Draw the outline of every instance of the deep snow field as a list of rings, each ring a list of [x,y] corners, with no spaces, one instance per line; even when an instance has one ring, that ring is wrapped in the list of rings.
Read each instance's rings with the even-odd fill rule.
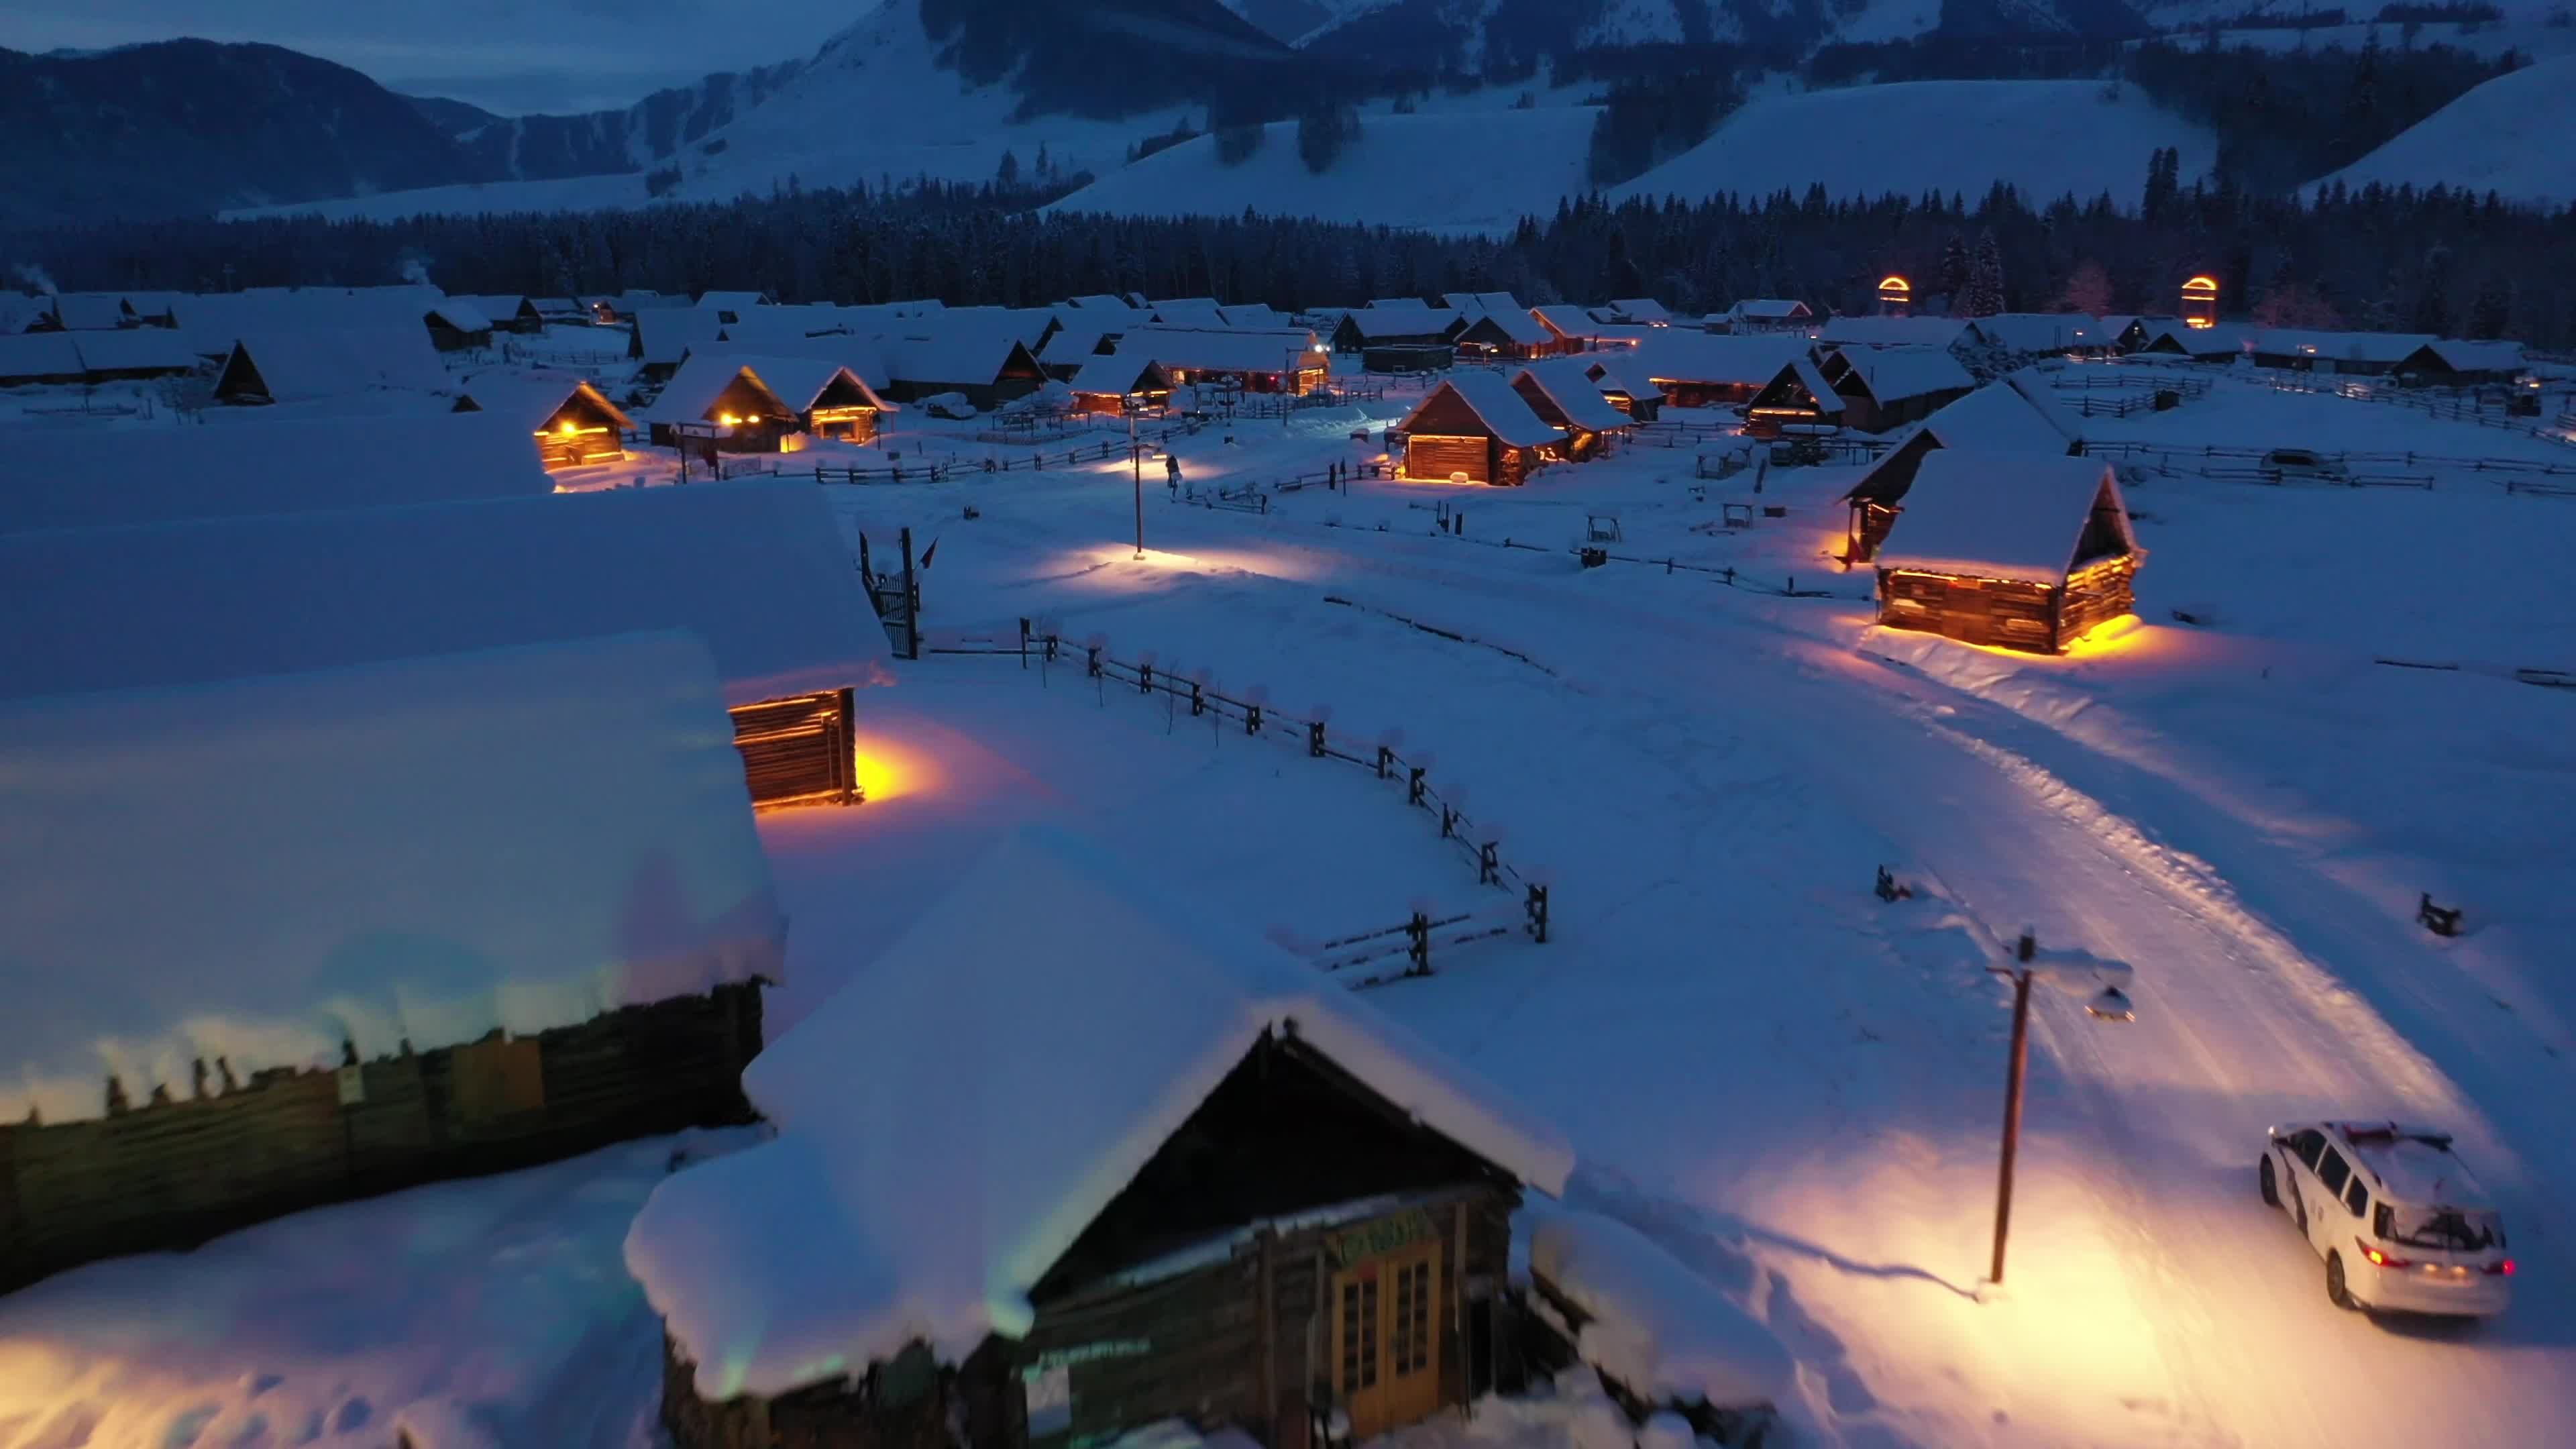
[[[898,526],[939,547],[924,583],[933,642],[1007,633],[1025,616],[1245,688],[1362,743],[1399,728],[1521,865],[1553,874],[1555,938],[1461,946],[1369,998],[1555,1119],[1582,1158],[1568,1201],[1640,1228],[1764,1321],[1801,1363],[1794,1444],[1864,1446],[2539,1446],[2576,1440],[2576,981],[2565,970],[2576,911],[2560,884],[2576,797],[2576,696],[2474,666],[2576,669],[2576,499],[2507,494],[2494,475],[2442,468],[2432,490],[2281,487],[2166,473],[2123,480],[2146,548],[2137,625],[2046,660],[1873,629],[1866,575],[1836,568],[1848,467],[1694,477],[1694,450],[1636,446],[1512,491],[1368,482],[1275,495],[1266,516],[1176,502],[1149,463],[1141,562],[1125,462],[832,491],[878,559]],[[657,1330],[617,1258],[625,1223],[676,1147],[658,1139],[539,1170],[304,1214],[177,1255],[92,1265],[0,1301],[0,1449],[389,1444],[626,1449],[656,1443]],[[937,654],[861,702],[868,805],[762,817],[790,923],[790,981],[772,997],[771,1034],[798,1019],[1018,821],[1050,818],[1094,835],[1176,891],[1311,938],[1400,918],[1412,900],[1472,904],[1481,888],[1395,788],[1055,666]],[[2328,1306],[2319,1263],[2253,1187],[2264,1125],[2324,1114],[2438,1121],[2501,1199],[2522,1267],[2514,1310],[2482,1328],[2377,1321]],[[2173,413],[2089,424],[2100,438],[2576,460],[2576,448],[2373,402],[2277,393],[2232,378]],[[1981,968],[2023,928],[2136,966],[2137,1023],[2108,1027],[2041,993],[2008,1287],[1985,1293],[2009,990]],[[1218,426],[1173,444],[1191,489],[1244,485],[1374,456],[1344,416]],[[1393,1438],[1408,1447],[1566,1443],[1563,1406],[1497,1406]],[[1645,562],[1581,569],[1569,549],[1594,515],[1616,515],[1622,556],[1705,564],[1834,596],[1788,599]],[[2442,941],[2411,922],[2418,890],[2469,910],[2467,935]],[[1728,500],[1784,508],[1735,533],[1716,525]],[[1890,906],[1869,891],[1884,863],[1918,892]],[[2382,655],[2473,666],[2434,672],[2374,664]]]

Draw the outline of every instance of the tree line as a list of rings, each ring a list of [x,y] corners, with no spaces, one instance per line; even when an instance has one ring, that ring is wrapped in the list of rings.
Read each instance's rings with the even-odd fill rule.
[[[95,224],[0,237],[0,267],[41,266],[68,289],[178,289],[391,283],[414,261],[448,291],[548,295],[759,287],[785,300],[1032,305],[1098,292],[1215,296],[1295,310],[1457,290],[1508,290],[1528,303],[1654,295],[1685,315],[1720,310],[1742,297],[1787,296],[1845,314],[1870,310],[1879,278],[1899,272],[1962,310],[2173,312],[2181,280],[2205,272],[2219,279],[2226,310],[2360,327],[2516,337],[2543,348],[2576,348],[2576,210],[2541,212],[2444,189],[2331,188],[2307,203],[2223,184],[2181,186],[2161,157],[2138,198],[2033,201],[2002,185],[1985,195],[1832,200],[1825,193],[1612,203],[1587,195],[1496,236],[1455,237],[1278,217],[1148,218],[1038,212],[1057,187],[933,185],[781,192],[731,203],[672,204],[615,212],[420,217],[388,222],[282,218]]]

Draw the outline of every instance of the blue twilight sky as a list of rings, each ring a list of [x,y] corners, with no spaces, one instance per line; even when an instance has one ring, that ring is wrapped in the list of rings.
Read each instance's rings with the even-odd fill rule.
[[[353,66],[399,92],[448,96],[507,114],[580,111],[622,106],[659,87],[689,82],[709,71],[735,69],[800,57],[874,7],[876,0],[416,0],[57,0],[0,0],[0,46],[23,51],[102,48],[189,35],[219,41],[258,41],[284,46]]]

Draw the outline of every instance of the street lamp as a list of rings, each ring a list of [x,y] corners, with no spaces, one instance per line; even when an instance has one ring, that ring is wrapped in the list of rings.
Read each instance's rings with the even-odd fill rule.
[[[2026,928],[2017,941],[2011,963],[1987,966],[1989,971],[2013,978],[2015,991],[2007,1093],[2000,1159],[1998,1192],[1989,1283],[2002,1285],[2027,1064],[2029,1004],[2034,979],[2084,999],[2089,1018],[2106,1023],[2134,1022],[2134,1004],[2117,983],[2134,979],[2133,967],[2079,950],[2038,950],[2033,932]]]
[[[1122,400],[1122,412],[1125,416],[1130,443],[1131,471],[1134,486],[1136,539],[1134,558],[1141,561],[1145,556],[1143,537],[1144,515],[1141,486],[1141,455],[1135,421],[1137,394],[1129,393]]]

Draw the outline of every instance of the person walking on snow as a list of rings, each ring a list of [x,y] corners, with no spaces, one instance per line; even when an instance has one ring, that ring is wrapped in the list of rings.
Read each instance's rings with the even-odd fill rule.
[[[1182,483],[1181,470],[1176,455],[1167,452],[1165,458],[1168,485],[1176,492]]]

